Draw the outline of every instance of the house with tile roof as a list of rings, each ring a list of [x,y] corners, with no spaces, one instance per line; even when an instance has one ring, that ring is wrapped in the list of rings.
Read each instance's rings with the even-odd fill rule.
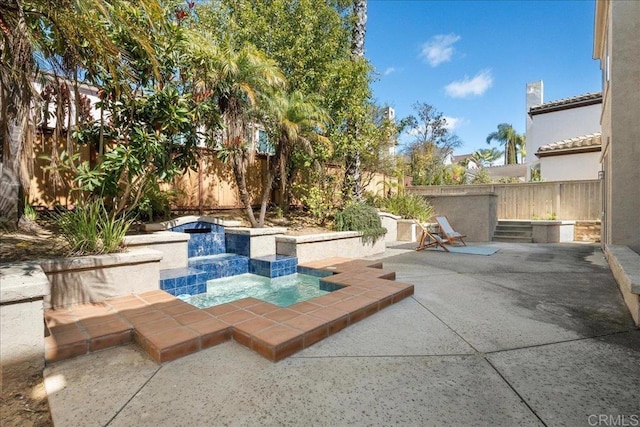
[[[527,181],[536,175],[545,181],[560,181],[597,179],[600,168],[601,136],[600,123],[600,115],[602,104],[602,93],[590,93],[547,103],[543,103],[542,81],[527,85],[527,127],[526,131],[527,151]]]

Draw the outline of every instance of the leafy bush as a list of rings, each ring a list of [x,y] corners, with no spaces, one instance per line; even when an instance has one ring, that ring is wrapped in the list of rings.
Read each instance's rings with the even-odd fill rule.
[[[350,203],[341,210],[336,213],[335,218],[335,229],[338,231],[357,231],[363,233],[362,239],[364,243],[374,243],[387,232],[386,228],[382,227],[380,218],[377,213],[376,209],[372,206],[360,203]]]
[[[68,242],[72,255],[85,255],[117,252],[122,246],[122,242],[132,222],[124,217],[110,215],[101,199],[78,206],[72,211],[68,211],[57,215],[56,222],[64,239]]]
[[[174,190],[170,191],[165,191],[161,190],[157,182],[152,182],[148,187],[131,213],[139,220],[152,222],[157,220],[168,219],[171,215],[171,205],[177,198],[178,193]]]
[[[426,221],[434,215],[435,211],[428,201],[423,197],[411,194],[397,194],[382,200],[381,205],[382,209],[399,216],[410,219],[417,219],[422,222]]]

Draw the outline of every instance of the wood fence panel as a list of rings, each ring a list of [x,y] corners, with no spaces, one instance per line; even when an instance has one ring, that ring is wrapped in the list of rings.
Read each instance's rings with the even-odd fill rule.
[[[546,219],[554,216],[558,219],[573,220],[599,220],[601,195],[599,180],[585,180],[583,181],[566,181],[531,183],[446,186],[410,186],[405,189],[409,193],[422,195],[495,193],[498,197],[497,207],[498,217],[502,219]]]

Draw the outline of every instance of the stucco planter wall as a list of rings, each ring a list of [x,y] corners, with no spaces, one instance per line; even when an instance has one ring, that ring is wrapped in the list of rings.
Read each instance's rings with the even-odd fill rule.
[[[28,363],[37,368],[44,368],[43,299],[44,295],[49,292],[49,283],[44,272],[37,263],[20,263],[0,266],[0,365],[5,366],[21,363]]]
[[[533,243],[551,243],[570,242],[574,241],[574,235],[575,221],[553,220],[531,220]]]
[[[383,238],[379,238],[375,243],[363,243],[361,232],[345,231],[343,232],[333,232],[308,235],[294,236],[276,236],[276,246],[277,254],[292,256],[297,257],[300,264],[321,259],[333,257],[360,258],[385,252],[385,242]]]
[[[394,242],[398,240],[398,221],[401,217],[390,213],[384,212],[379,212],[378,214],[381,220],[382,227],[386,228],[387,232],[384,237],[384,242]]]
[[[416,242],[419,237],[419,234],[414,220],[402,219],[397,221],[397,240],[400,241]]]
[[[40,264],[50,283],[50,294],[44,298],[45,308],[57,308],[86,303],[98,302],[113,297],[159,289],[160,269],[160,262],[163,256],[162,252],[145,248],[140,248],[121,253],[48,260]]]
[[[466,194],[453,194],[423,195],[433,207],[437,215],[442,215],[446,216],[456,231],[467,236],[466,241],[473,242],[488,242],[492,240],[498,222],[497,211],[497,195],[494,193],[480,193]],[[418,189],[412,194],[420,194]]]
[[[166,231],[153,232],[155,233],[126,236],[123,243],[130,249],[146,248],[161,252],[163,256],[160,262],[160,269],[182,268],[187,267],[188,261],[188,244],[190,235],[186,233],[182,233]]]

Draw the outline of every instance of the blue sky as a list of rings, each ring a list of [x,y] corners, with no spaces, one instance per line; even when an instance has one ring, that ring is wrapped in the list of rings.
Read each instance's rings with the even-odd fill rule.
[[[455,132],[465,143],[455,154],[470,153],[480,148],[487,148],[486,137],[501,123],[511,123],[519,133],[525,133],[525,87],[528,82],[543,80],[545,102],[601,90],[601,76],[598,62],[592,59],[594,10],[594,0],[546,1],[523,0],[519,1],[494,0],[490,1],[475,1],[469,0],[443,1],[369,0],[365,55],[371,61],[379,75],[373,87],[377,103],[390,105],[395,109],[397,119],[413,113],[412,105],[417,101],[429,103],[449,118]],[[401,146],[409,137],[405,136],[401,138]]]

